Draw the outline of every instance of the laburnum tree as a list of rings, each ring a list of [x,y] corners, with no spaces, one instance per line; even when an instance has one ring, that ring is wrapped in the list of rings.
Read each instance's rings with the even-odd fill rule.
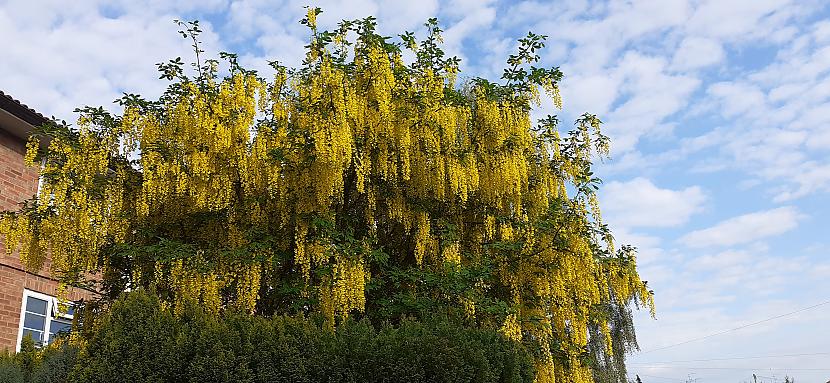
[[[609,228],[602,223],[597,200],[598,179],[592,172],[592,162],[608,155],[609,139],[600,133],[600,119],[585,113],[562,135],[555,115],[531,122],[530,109],[560,107],[560,69],[534,67],[545,38],[531,33],[519,40],[518,52],[510,56],[500,82],[479,78],[459,79],[459,59],[444,56],[437,20],[427,22],[427,35],[419,41],[412,33],[401,34],[398,43],[377,33],[374,18],[341,22],[333,32],[317,29],[318,9],[311,8],[303,21],[311,35],[303,65],[292,70],[272,61],[273,73],[266,78],[241,66],[234,54],[222,53],[219,60],[202,60],[198,22],[181,23],[183,36],[193,40],[197,60],[190,69],[179,59],[157,65],[169,88],[155,101],[128,94],[117,101],[124,109],[119,115],[97,108],[82,108],[75,128],[56,123],[39,130],[49,148],[41,149],[36,138],[30,142],[27,160],[42,167],[42,188],[19,212],[4,213],[0,228],[10,252],[17,251],[27,267],[38,269],[50,258],[51,272],[67,286],[89,286],[101,292],[99,309],[126,290],[153,290],[174,313],[187,301],[197,301],[209,312],[236,310],[258,315],[301,315],[321,318],[334,331],[347,316],[380,324],[439,317],[473,327],[490,328],[529,347],[535,357],[538,382],[625,381],[624,354],[636,346],[631,315],[632,306],[653,309],[652,294],[637,273],[633,247],[615,248]],[[540,105],[540,92],[550,94],[554,105]]]

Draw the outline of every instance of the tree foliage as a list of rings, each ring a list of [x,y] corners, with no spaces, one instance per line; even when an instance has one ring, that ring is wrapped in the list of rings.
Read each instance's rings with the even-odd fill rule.
[[[635,346],[629,306],[652,306],[652,294],[638,277],[633,247],[615,248],[609,228],[602,223],[596,195],[600,182],[591,169],[594,160],[608,155],[609,142],[596,115],[583,114],[564,135],[554,115],[532,123],[529,110],[539,106],[540,92],[546,92],[560,108],[560,69],[535,67],[546,36],[531,34],[521,40],[499,83],[478,77],[459,81],[459,59],[444,55],[438,22],[431,18],[422,41],[407,31],[398,41],[378,34],[374,18],[340,22],[334,31],[320,31],[315,21],[320,9],[311,8],[302,23],[309,27],[310,38],[303,66],[291,69],[272,61],[273,75],[266,77],[241,67],[235,54],[220,53],[220,60],[202,60],[198,22],[181,23],[183,36],[193,41],[197,60],[189,70],[180,58],[157,65],[169,88],[155,101],[128,93],[118,100],[124,112],[116,115],[101,108],[82,108],[76,128],[55,123],[41,130],[51,141],[44,151],[33,140],[26,158],[33,164],[43,160],[43,183],[38,196],[0,221],[0,233],[29,267],[38,268],[49,254],[53,273],[68,285],[94,285],[108,302],[127,289],[152,288],[173,312],[180,313],[187,300],[196,299],[210,312],[238,310],[259,314],[320,315],[330,327],[356,315],[377,324],[440,315],[469,326],[495,329],[534,350],[538,382],[624,381],[624,372],[607,379],[591,372],[621,366],[625,351]],[[415,57],[409,63],[404,58],[406,49]]]

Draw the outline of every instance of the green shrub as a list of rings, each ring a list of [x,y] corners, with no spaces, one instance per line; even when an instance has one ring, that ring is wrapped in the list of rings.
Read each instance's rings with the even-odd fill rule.
[[[69,381],[94,382],[164,382],[178,376],[182,366],[176,342],[177,324],[173,316],[169,313],[160,309],[157,299],[147,294],[135,293],[115,302],[110,311],[100,319],[93,337],[89,341]]]
[[[0,357],[0,383],[26,383],[26,375],[23,367],[18,358],[14,355],[6,354],[2,354]]]
[[[67,376],[76,363],[79,350],[76,346],[63,343],[57,347],[49,347],[40,352],[38,359],[38,363],[32,368],[28,382],[33,383],[62,383],[67,382]]]
[[[133,292],[119,299],[96,325],[92,336],[78,356],[67,382],[250,382],[331,382],[466,382],[509,383],[532,382],[534,375],[531,358],[522,345],[508,340],[491,330],[470,329],[439,320],[428,322],[405,321],[397,326],[382,326],[379,330],[366,321],[346,321],[332,331],[309,319],[281,316],[270,318],[230,313],[218,318],[192,306],[179,316],[161,308],[158,300],[151,294]],[[52,357],[55,365],[73,360],[73,356],[62,359]]]
[[[78,347],[65,343],[57,344],[40,350],[36,349],[31,338],[24,338],[20,353],[14,354],[0,354],[0,383],[63,383],[67,381],[67,375],[75,365],[78,352]]]

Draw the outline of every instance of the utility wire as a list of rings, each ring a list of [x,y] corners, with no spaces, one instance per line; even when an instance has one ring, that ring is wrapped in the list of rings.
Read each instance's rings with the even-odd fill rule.
[[[671,361],[657,362],[635,362],[627,363],[632,365],[653,364],[667,364],[674,363],[697,362],[722,361],[737,360],[760,359],[772,358],[789,357],[817,356],[830,355],[828,352],[821,352],[817,353],[808,353],[794,354],[774,355],[758,356],[736,357],[715,358],[707,359],[678,360]]]
[[[640,365],[637,367],[646,368],[670,368],[682,370],[737,370],[742,371],[746,370],[759,371],[830,371],[830,368],[770,368],[772,367],[758,368],[722,367],[702,367],[680,366],[658,365]]]
[[[825,305],[830,304],[830,300],[828,300],[823,302],[807,307],[783,314],[768,318],[730,329],[704,336],[669,345],[645,351],[639,353],[640,355],[675,347],[721,335],[767,322],[819,307]]]
[[[688,380],[686,379],[674,378],[658,376],[642,374],[636,374],[643,377],[644,377],[669,380],[686,382]]]

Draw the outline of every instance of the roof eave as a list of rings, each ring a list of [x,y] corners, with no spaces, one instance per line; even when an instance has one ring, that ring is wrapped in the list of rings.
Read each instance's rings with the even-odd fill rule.
[[[35,127],[44,125],[48,122],[47,118],[8,95],[0,91],[0,129],[4,130],[14,136],[24,140],[28,139]]]
[[[29,136],[34,130],[34,126],[4,109],[0,109],[0,128],[13,136],[23,140],[27,140]]]

